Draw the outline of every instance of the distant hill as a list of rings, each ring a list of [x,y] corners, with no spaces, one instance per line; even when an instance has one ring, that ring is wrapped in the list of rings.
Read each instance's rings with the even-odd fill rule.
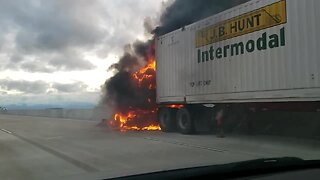
[[[57,104],[14,104],[2,105],[0,106],[5,107],[9,110],[13,110],[32,109],[40,109],[57,108],[74,109],[90,109],[95,107],[97,105],[93,103],[81,102],[67,102],[69,103]]]

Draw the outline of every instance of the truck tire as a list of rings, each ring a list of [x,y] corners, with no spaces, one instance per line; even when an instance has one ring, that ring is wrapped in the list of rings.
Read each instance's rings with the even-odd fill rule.
[[[176,110],[169,108],[161,108],[158,113],[158,119],[160,127],[163,132],[173,132],[175,129],[175,112]]]
[[[181,108],[183,109],[179,109],[177,113],[177,127],[179,132],[183,134],[192,134],[194,131],[194,123],[191,114],[189,110],[185,108]]]

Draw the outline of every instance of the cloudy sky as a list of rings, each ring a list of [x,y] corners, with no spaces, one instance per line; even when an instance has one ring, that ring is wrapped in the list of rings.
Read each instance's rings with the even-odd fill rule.
[[[163,1],[158,0],[42,0],[9,0],[0,2],[0,106],[11,104],[58,104],[72,102],[84,102],[95,103],[99,100],[100,92],[100,87],[112,73],[107,71],[108,67],[117,61],[122,52],[123,46],[137,39],[144,40],[148,35],[144,29],[143,24],[147,16],[154,21],[159,15]]]

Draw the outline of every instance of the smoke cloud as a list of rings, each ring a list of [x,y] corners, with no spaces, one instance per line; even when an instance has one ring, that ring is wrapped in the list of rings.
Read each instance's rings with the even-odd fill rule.
[[[132,108],[145,109],[151,108],[150,101],[155,99],[155,90],[150,90],[149,84],[155,84],[155,73],[154,71],[149,71],[145,73],[152,76],[153,78],[147,80],[142,84],[138,84],[133,78],[132,74],[136,71],[141,67],[147,64],[150,58],[154,56],[154,49],[152,48],[153,40],[148,40],[150,41],[144,42],[138,41],[134,43],[125,47],[125,52],[118,62],[110,67],[110,70],[114,70],[117,72],[114,76],[107,80],[104,86],[104,95],[102,101],[103,104],[107,104],[113,107],[117,110],[126,113]],[[155,105],[155,102],[152,103]]]
[[[232,7],[244,3],[250,0],[196,0],[198,1],[190,0],[175,0],[173,4],[165,9],[160,18],[160,27],[154,30],[156,35],[162,35],[180,28],[187,25],[191,24],[197,21],[218,13]]]

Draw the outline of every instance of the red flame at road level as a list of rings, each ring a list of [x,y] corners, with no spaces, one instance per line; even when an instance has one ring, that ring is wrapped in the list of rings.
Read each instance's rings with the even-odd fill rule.
[[[114,116],[114,117],[113,121],[110,121],[110,125],[114,126],[116,125],[118,126],[120,131],[124,132],[129,130],[142,131],[154,131],[161,130],[160,126],[157,124],[138,125],[134,124],[136,123],[131,123],[139,119],[139,115],[134,111],[130,111],[130,112],[126,114],[116,113]],[[148,123],[153,121],[155,120],[142,119]],[[157,113],[154,111],[150,113]]]
[[[166,107],[170,108],[179,109],[183,108],[185,106],[183,105],[178,105],[174,104],[172,105],[167,105]]]

